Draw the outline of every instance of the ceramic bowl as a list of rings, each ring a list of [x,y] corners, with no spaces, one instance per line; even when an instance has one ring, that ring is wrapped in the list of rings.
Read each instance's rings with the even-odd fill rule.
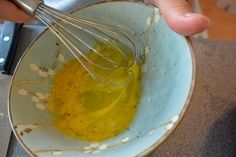
[[[137,114],[129,129],[110,139],[97,143],[83,141],[72,139],[59,131],[53,126],[51,117],[45,109],[45,102],[48,96],[49,87],[53,76],[63,65],[68,60],[72,57],[67,51],[68,50],[55,43],[59,42],[53,34],[48,30],[44,31],[28,48],[21,59],[14,73],[9,96],[9,108],[10,120],[15,134],[17,138],[30,155],[44,157],[55,156],[72,157],[76,156],[85,157],[93,156],[102,157],[125,157],[142,156],[150,152],[162,142],[175,128],[185,112],[191,97],[195,80],[195,64],[191,46],[186,38],[175,33],[169,28],[160,14],[158,9],[143,5],[143,4],[127,2],[110,2],[97,4],[74,12],[74,14],[90,18],[108,23],[126,25],[135,35],[138,39],[146,58],[145,62],[142,66],[142,78],[141,82],[142,92],[141,99]]]

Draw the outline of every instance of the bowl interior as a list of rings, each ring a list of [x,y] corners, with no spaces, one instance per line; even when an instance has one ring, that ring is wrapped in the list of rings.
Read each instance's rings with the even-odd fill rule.
[[[174,128],[186,109],[192,91],[194,80],[194,63],[192,59],[191,49],[186,39],[170,30],[158,10],[138,3],[122,2],[112,2],[99,4],[79,10],[74,14],[113,24],[125,25],[135,34],[139,41],[142,49],[146,54],[146,60],[142,68],[142,93],[141,100],[135,120],[131,125],[128,130],[113,138],[99,143],[94,143],[76,140],[69,138],[53,127],[51,118],[45,109],[44,104],[45,98],[47,97],[52,77],[55,72],[62,67],[65,62],[73,57],[48,29],[28,48],[17,68],[14,75],[10,92],[9,103],[10,118],[16,135],[27,150],[32,154],[39,156],[49,156],[54,155],[71,156],[90,156],[91,153],[101,157],[108,156],[134,156],[144,154],[162,141]]]

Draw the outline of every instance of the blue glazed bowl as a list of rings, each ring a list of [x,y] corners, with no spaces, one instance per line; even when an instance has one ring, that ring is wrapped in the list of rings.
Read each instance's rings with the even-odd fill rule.
[[[110,139],[97,143],[90,142],[71,139],[53,127],[51,118],[45,109],[45,103],[47,100],[51,80],[56,71],[62,67],[64,63],[72,57],[63,46],[56,45],[57,40],[53,34],[47,29],[37,40],[32,43],[23,56],[15,71],[9,95],[9,108],[10,120],[15,134],[22,145],[30,155],[44,157],[55,156],[72,157],[76,156],[85,157],[95,156],[100,157],[125,157],[142,156],[148,153],[158,146],[173,130],[177,125],[185,112],[191,97],[195,80],[195,63],[191,45],[186,38],[175,33],[169,28],[160,14],[158,9],[146,6],[142,4],[126,2],[111,2],[98,4],[76,11],[74,14],[90,18],[108,23],[126,25],[136,35],[145,54],[146,58],[145,62],[142,66],[142,78],[141,82],[142,90],[141,100],[136,117],[128,130]]]

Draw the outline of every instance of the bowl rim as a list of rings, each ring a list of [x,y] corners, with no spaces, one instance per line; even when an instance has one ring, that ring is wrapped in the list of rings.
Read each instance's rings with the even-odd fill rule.
[[[173,128],[166,132],[165,133],[161,138],[149,147],[137,155],[137,157],[140,157],[145,156],[151,153],[166,140],[170,137],[170,133],[171,135],[176,129],[183,119],[191,101],[193,95],[196,82],[196,61],[193,46],[192,41],[190,37],[185,36],[184,39],[187,43],[190,53],[192,61],[192,77],[190,87],[187,98],[181,111],[179,115],[179,119],[176,123]],[[38,157],[24,142],[21,138],[19,134],[17,132],[14,126],[13,122],[10,99],[12,91],[12,84],[19,66],[21,63],[24,57],[27,53],[28,51],[35,43],[48,29],[49,28],[45,28],[30,44],[25,50],[23,53],[16,66],[13,73],[10,84],[10,88],[8,92],[8,100],[7,102],[10,125],[15,136],[17,140],[25,151],[32,157]],[[148,7],[154,7],[149,5],[142,2],[134,1],[115,1],[111,2],[103,1],[102,2],[98,2],[96,3],[90,4],[82,8],[77,9],[71,12],[72,13],[95,5],[99,5],[105,3],[121,3],[119,4],[126,3],[130,3],[141,4]]]

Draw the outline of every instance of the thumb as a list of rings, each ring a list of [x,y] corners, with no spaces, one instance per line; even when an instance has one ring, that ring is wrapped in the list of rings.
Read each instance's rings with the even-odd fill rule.
[[[166,21],[171,28],[176,32],[183,35],[188,36],[201,32],[208,28],[210,21],[206,16],[200,14],[192,13],[192,10],[188,3],[184,0],[151,0],[147,2],[159,7]]]

